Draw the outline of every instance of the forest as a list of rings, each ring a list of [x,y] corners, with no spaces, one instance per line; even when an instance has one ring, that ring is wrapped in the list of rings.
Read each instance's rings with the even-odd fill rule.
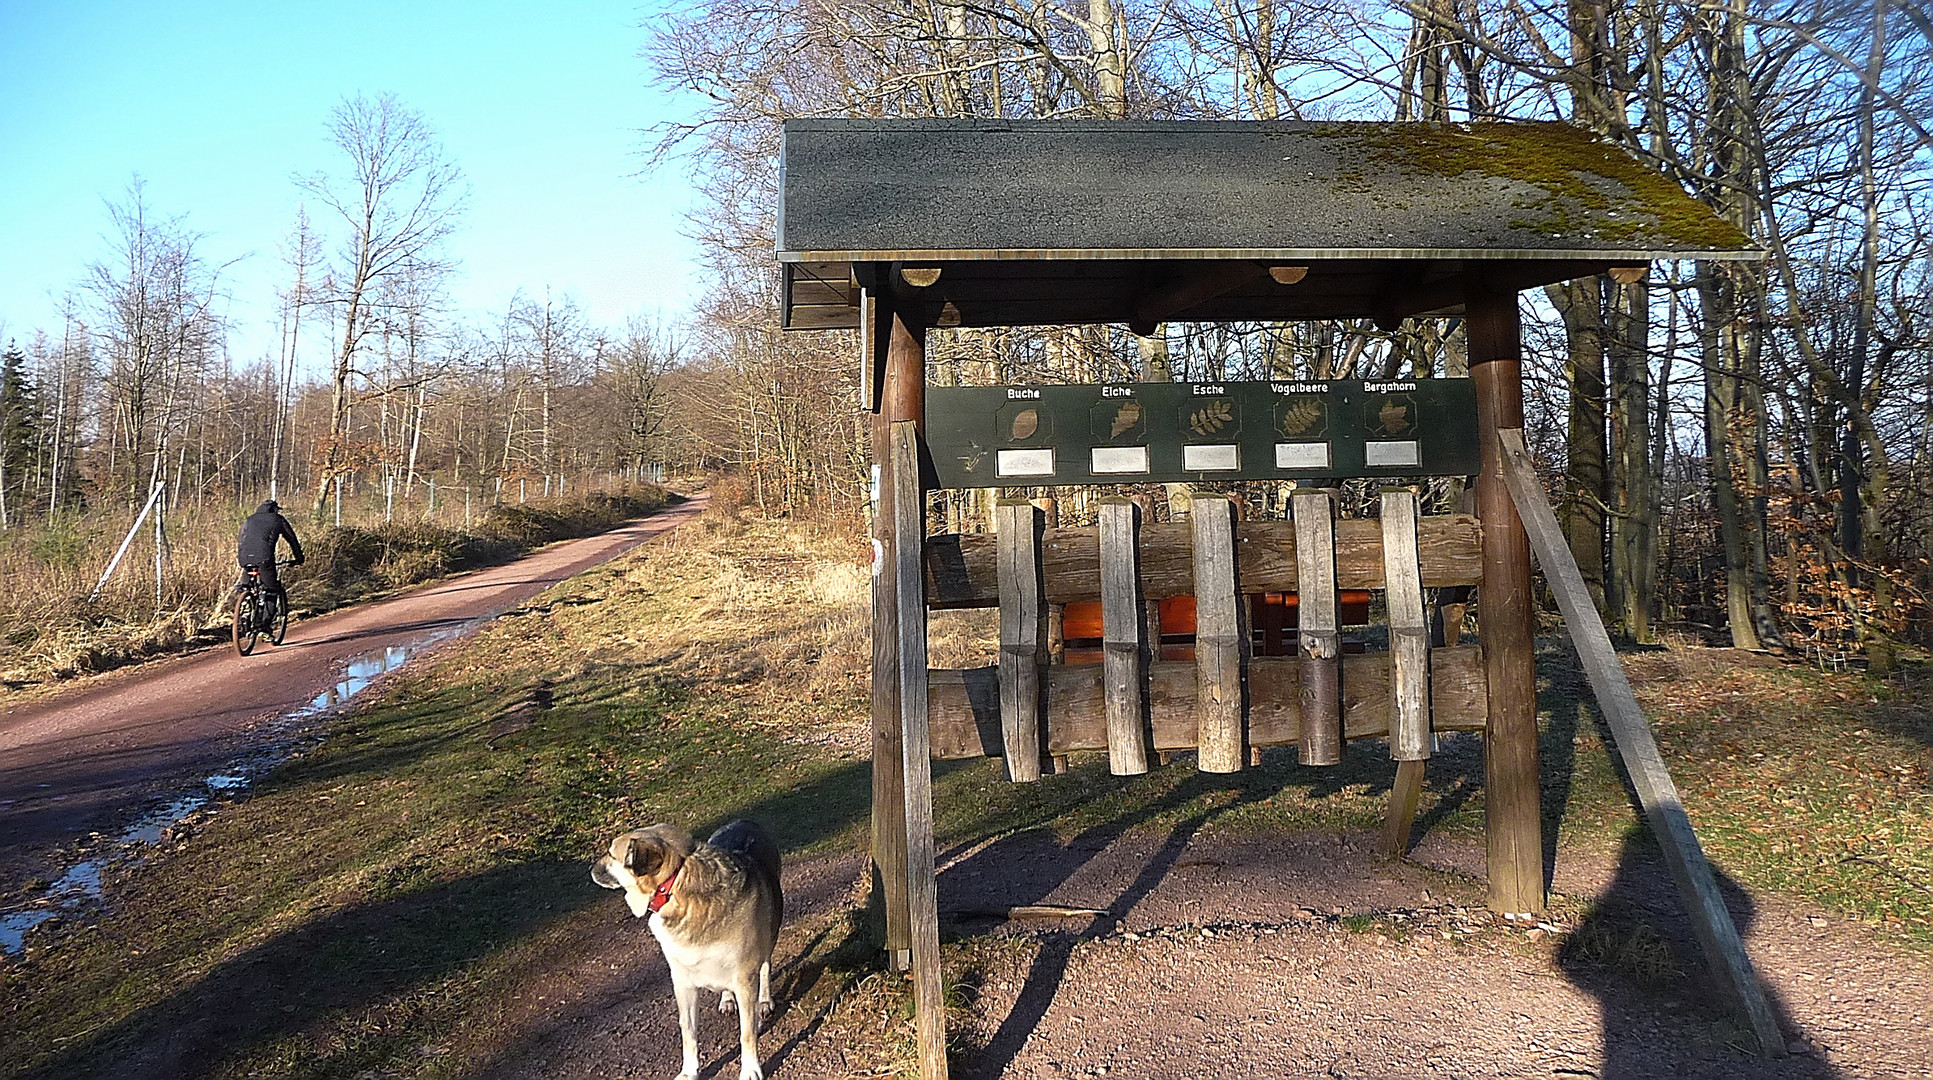
[[[176,522],[278,496],[303,522],[468,520],[485,505],[564,496],[629,478],[729,473],[762,510],[863,534],[869,457],[850,333],[781,331],[774,243],[780,123],[795,116],[1435,122],[1568,120],[1625,151],[1725,217],[1766,253],[1763,261],[1656,263],[1645,277],[1581,279],[1524,296],[1531,447],[1545,465],[1572,545],[1609,622],[1633,642],[1671,633],[1882,672],[1933,641],[1933,354],[1928,167],[1933,158],[1933,16],[1895,0],[1025,0],[857,0],[707,0],[648,22],[638,44],[658,89],[706,103],[698,114],[652,130],[642,151],[660,169],[687,169],[702,199],[687,228],[703,245],[703,299],[682,322],[591,326],[570,299],[535,286],[496,311],[452,311],[442,288],[462,245],[461,167],[437,145],[433,120],[384,95],[345,98],[328,122],[336,164],[296,182],[302,208],[281,238],[280,343],[274,356],[232,358],[215,300],[221,279],[183,219],[132,184],[108,205],[107,244],[80,281],[48,284],[65,297],[59,326],[6,326],[0,398],[0,546],[10,561],[66,559],[84,587],[149,497]],[[1398,378],[1465,374],[1460,322],[1432,317],[1381,330],[1369,321],[1163,326],[1147,337],[1117,326],[933,332],[928,377],[938,385],[1155,379]],[[941,528],[986,529],[990,492],[934,495]],[[1435,510],[1457,507],[1463,484],[1438,478],[1426,489]],[[1090,500],[1076,491],[1061,510],[1079,520]],[[70,544],[77,519],[102,523]]]

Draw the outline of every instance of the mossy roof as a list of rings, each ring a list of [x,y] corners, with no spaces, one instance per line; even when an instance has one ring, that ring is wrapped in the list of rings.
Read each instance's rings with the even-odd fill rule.
[[[1392,123],[1003,121],[921,120],[796,120],[785,123],[778,256],[787,262],[995,259],[1396,259],[1641,261],[1663,258],[1755,258],[1759,253],[1742,233],[1661,175],[1586,131],[1563,123],[1407,124]]]

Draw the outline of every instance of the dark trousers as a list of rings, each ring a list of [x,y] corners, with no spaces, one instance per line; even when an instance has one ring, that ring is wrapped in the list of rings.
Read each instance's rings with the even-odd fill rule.
[[[261,580],[268,593],[286,602],[286,596],[279,581],[278,567],[272,559],[266,564],[255,567],[259,570]],[[246,571],[249,567],[243,567],[244,573],[243,581],[237,585],[246,583]]]

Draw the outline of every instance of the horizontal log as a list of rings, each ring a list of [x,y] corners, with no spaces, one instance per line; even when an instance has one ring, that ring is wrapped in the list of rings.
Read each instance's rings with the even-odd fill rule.
[[[997,544],[994,534],[943,534],[928,539],[924,553],[930,606],[937,608],[997,607]],[[1424,587],[1475,585],[1481,581],[1481,540],[1478,519],[1469,515],[1432,515],[1419,518],[1418,548]],[[1292,592],[1298,588],[1293,525],[1286,521],[1249,521],[1236,523],[1237,580],[1243,593]],[[1100,560],[1098,534],[1094,528],[1047,529],[1041,541],[1046,600],[1056,604],[1100,599]],[[1189,522],[1144,524],[1139,538],[1143,597],[1154,600],[1193,593],[1193,553]],[[1381,527],[1376,519],[1337,520],[1335,529],[1337,585],[1343,589],[1379,589],[1385,587]]]
[[[929,700],[932,756],[938,760],[1002,755],[997,667],[969,669],[933,669],[929,676]],[[1080,751],[1104,751],[1108,748],[1101,667],[1056,665],[1047,669],[1044,716],[1048,751],[1057,756]],[[1460,646],[1432,651],[1432,726],[1435,731],[1482,731],[1487,714],[1486,686],[1480,646]],[[1255,658],[1248,667],[1248,743],[1253,746],[1293,745],[1300,736],[1296,658]],[[1166,752],[1197,747],[1195,664],[1185,662],[1150,663],[1149,705],[1154,749]],[[1344,738],[1351,740],[1387,736],[1390,728],[1389,653],[1348,654],[1342,658]]]

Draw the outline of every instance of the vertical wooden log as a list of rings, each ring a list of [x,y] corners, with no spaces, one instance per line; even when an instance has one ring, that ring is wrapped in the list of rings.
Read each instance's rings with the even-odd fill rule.
[[[1333,501],[1325,491],[1297,491],[1293,497],[1293,520],[1295,529],[1298,582],[1299,635],[1298,642],[1301,720],[1300,761],[1306,765],[1338,765],[1342,756],[1340,692],[1340,616],[1335,567]]]
[[[948,1072],[938,931],[936,870],[931,789],[931,760],[926,643],[927,618],[923,573],[924,510],[919,473],[917,425],[911,420],[893,423],[890,436],[890,456],[895,483],[892,528],[896,549],[894,572],[899,613],[897,682],[902,713],[902,755],[905,821],[907,828],[906,874],[915,998],[916,1052],[922,1080],[945,1080]]]
[[[1432,743],[1429,709],[1429,633],[1423,598],[1417,546],[1417,500],[1413,491],[1385,491],[1381,498],[1381,519],[1391,650],[1391,732],[1389,742],[1391,759],[1398,761],[1418,761],[1430,758]]]
[[[903,971],[911,959],[906,860],[907,831],[905,818],[901,713],[898,681],[900,622],[895,572],[897,549],[892,525],[897,479],[889,450],[891,426],[895,421],[923,421],[924,329],[891,312],[888,335],[885,380],[871,432],[874,455],[874,512],[872,732],[873,736],[872,821],[874,880],[884,905],[886,947],[896,968]]]
[[[1479,632],[1484,654],[1489,705],[1485,760],[1487,857],[1491,907],[1501,912],[1537,912],[1545,907],[1537,744],[1532,580],[1528,538],[1505,483],[1499,430],[1523,426],[1521,334],[1516,294],[1473,289],[1465,304],[1471,374],[1476,390],[1480,449],[1477,501],[1483,544],[1483,575],[1478,594]]]
[[[1196,672],[1197,679],[1198,767],[1203,772],[1222,774],[1240,772],[1244,765],[1242,689],[1242,621],[1236,585],[1231,501],[1219,496],[1197,495],[1192,511],[1194,576],[1197,619]]]
[[[1000,626],[999,670],[1003,751],[1010,781],[1027,782],[1039,779],[1041,760],[1041,668],[1045,647],[1044,593],[1038,549],[1040,514],[1028,500],[1011,500],[997,505],[998,575]]]
[[[1138,509],[1126,499],[1108,497],[1100,505],[1099,526],[1103,636],[1104,687],[1110,770],[1115,775],[1133,775],[1148,772],[1149,735],[1144,710],[1143,634],[1139,592]]]

